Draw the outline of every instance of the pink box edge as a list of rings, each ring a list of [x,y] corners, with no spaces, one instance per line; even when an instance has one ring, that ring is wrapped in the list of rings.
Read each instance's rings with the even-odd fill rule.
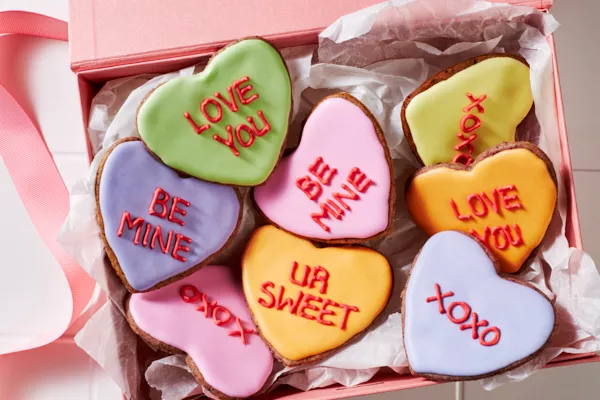
[[[319,400],[344,398],[427,386],[440,383],[421,378],[408,375],[400,375],[394,374],[379,374],[366,383],[349,388],[339,385],[302,392],[289,387],[278,389],[261,397],[267,399],[279,399],[294,400],[315,399]],[[561,147],[561,157],[560,174],[567,188],[567,219],[565,223],[566,235],[570,245],[579,249],[583,248],[576,198],[564,111],[562,94],[555,48],[554,37],[550,36],[548,40],[552,53],[553,74],[555,91],[557,122]],[[144,72],[158,65],[160,72],[176,68],[172,65],[186,64],[190,65],[213,53],[204,49],[198,54],[186,54],[166,60],[160,59],[141,61],[133,65],[114,66],[81,72],[77,73],[84,127],[88,126],[90,103],[96,91],[86,76],[96,81],[108,76],[112,79],[125,70],[131,75]],[[562,354],[543,367],[548,368],[600,361],[600,357],[594,353]],[[93,159],[91,145],[86,133],[89,160]]]
[[[176,30],[179,34],[170,35],[171,30],[147,29],[165,10],[164,2],[157,0],[151,1],[147,7],[135,9],[135,19],[129,14],[114,15],[119,10],[128,5],[128,1],[116,2],[105,2],[93,0],[69,1],[69,3],[72,70],[78,72],[154,60],[170,58],[174,55],[193,54],[203,51],[213,51],[237,37],[252,36],[257,29],[266,29],[252,25],[254,30],[245,29],[243,24],[234,24],[233,29],[207,30],[195,30],[194,25],[207,26],[207,24],[193,24],[197,19],[189,12],[178,18],[176,28],[182,25],[188,26],[188,30],[183,32]],[[284,18],[285,30],[280,23],[275,30],[267,29],[261,32],[263,37],[274,42],[278,47],[290,47],[297,41],[311,36],[333,22],[338,15],[378,4],[382,0],[331,0],[322,6],[318,15],[311,14],[313,7],[321,4],[322,0],[306,0],[295,5],[299,13],[299,18]],[[491,0],[489,1],[534,7],[540,9],[550,9],[554,0]],[[248,8],[254,7],[262,12],[273,13],[281,16],[282,6],[263,0],[247,0]],[[119,35],[115,35],[115,29],[139,30],[145,32],[145,35],[129,37],[129,41],[124,42]],[[225,19],[232,8],[232,1],[226,1],[222,7],[223,12],[216,14]],[[317,26],[304,23],[311,15]],[[110,29],[107,28],[106,18],[111,18]],[[175,22],[171,19],[167,18],[167,27]],[[197,37],[203,38],[202,43],[198,45]],[[199,0],[198,6],[202,7],[202,2],[207,0]]]

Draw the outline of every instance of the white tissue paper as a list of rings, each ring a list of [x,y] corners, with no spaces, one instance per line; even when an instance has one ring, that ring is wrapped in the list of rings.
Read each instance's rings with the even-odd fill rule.
[[[361,100],[371,111],[381,125],[392,154],[397,196],[393,230],[389,237],[366,243],[389,258],[395,273],[394,289],[390,302],[380,317],[360,340],[316,364],[287,369],[277,363],[264,391],[285,384],[304,390],[340,383],[349,387],[368,381],[384,366],[400,373],[407,373],[407,362],[402,343],[400,296],[412,260],[427,238],[413,223],[407,211],[403,194],[406,179],[419,166],[404,138],[399,116],[403,99],[435,72],[471,57],[492,52],[520,53],[531,66],[531,80],[535,109],[519,128],[517,138],[535,143],[549,155],[559,177],[561,156],[556,116],[551,52],[546,39],[559,25],[551,15],[531,8],[469,0],[423,1],[400,0],[382,3],[340,18],[320,35],[318,45],[282,49],[292,77],[294,111],[287,146],[292,148],[297,144],[301,122],[315,103],[328,94],[342,90]],[[104,150],[117,139],[136,135],[136,110],[145,95],[162,82],[199,71],[201,66],[158,76],[141,75],[107,82],[93,100],[88,131],[95,157],[87,177],[72,188],[71,211],[60,235],[60,243],[99,283],[111,299],[76,336],[77,343],[107,370],[128,398],[178,399],[197,394],[210,395],[193,380],[182,355],[168,355],[151,349],[132,333],[123,315],[123,299],[127,292],[106,261],[96,219],[94,189],[96,170]],[[491,389],[507,382],[523,380],[560,353],[596,353],[600,348],[600,277],[592,259],[579,249],[569,247],[565,234],[567,189],[560,178],[558,208],[536,260],[519,274],[519,278],[532,283],[555,301],[560,323],[548,346],[534,359],[517,369],[482,381],[484,388]],[[256,223],[258,214],[249,201],[245,201],[244,217],[236,241],[215,261],[222,264],[238,256]],[[249,191],[243,190],[244,199]]]

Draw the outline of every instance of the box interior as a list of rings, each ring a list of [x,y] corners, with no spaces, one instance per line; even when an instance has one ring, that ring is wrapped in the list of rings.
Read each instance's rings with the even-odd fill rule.
[[[213,52],[201,49],[194,53],[181,55],[158,60],[134,62],[128,64],[91,69],[77,72],[83,121],[86,131],[86,139],[90,161],[93,157],[87,134],[88,119],[92,99],[100,89],[105,81],[122,77],[146,73],[159,74],[179,69],[202,62],[206,62]],[[304,392],[288,387],[280,387],[262,397],[270,399],[303,399],[326,398],[331,399],[385,392],[430,385],[437,383],[422,378],[409,375],[399,375],[388,369],[384,369],[371,380],[363,384],[349,388],[338,385]],[[566,129],[553,36],[549,41],[553,56],[553,70],[556,99],[556,115],[561,144],[561,154],[560,176],[567,190],[567,210],[566,235],[570,246],[582,249],[582,242]],[[600,357],[591,352],[586,354],[563,354],[550,362],[546,367],[553,367],[580,363],[600,361]],[[299,37],[294,45],[317,43],[317,31]],[[538,7],[544,3],[536,0]]]

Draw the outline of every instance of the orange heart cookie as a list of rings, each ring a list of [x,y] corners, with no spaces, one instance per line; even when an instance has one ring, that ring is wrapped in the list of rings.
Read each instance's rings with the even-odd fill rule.
[[[458,230],[472,234],[485,244],[499,260],[502,272],[515,274],[534,252],[542,240],[550,223],[557,199],[556,177],[550,160],[539,148],[527,142],[502,143],[481,154],[470,167],[457,164],[439,164],[420,169],[408,184],[406,194],[407,207],[413,219],[428,235],[447,230]]]
[[[320,358],[343,345],[367,328],[386,306],[392,289],[392,272],[388,260],[378,252],[364,247],[338,247],[316,248],[310,241],[296,237],[273,226],[262,226],[254,232],[242,256],[242,273],[244,293],[249,307],[262,336],[270,346],[276,358],[286,365],[290,366],[313,361]]]

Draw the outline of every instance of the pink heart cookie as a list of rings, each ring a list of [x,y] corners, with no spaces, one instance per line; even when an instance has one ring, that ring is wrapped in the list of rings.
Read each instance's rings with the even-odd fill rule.
[[[300,144],[293,154],[282,159],[273,173],[264,185],[254,188],[254,198],[261,211],[272,223],[289,232],[301,237],[329,243],[353,243],[375,238],[390,231],[393,214],[394,194],[390,154],[378,123],[364,105],[347,93],[340,93],[327,97],[315,106],[305,123]]]
[[[495,263],[481,243],[470,236],[456,231],[444,231],[430,237],[413,263],[408,282],[403,294],[403,316],[404,344],[411,372],[432,379],[445,381],[478,379],[504,372],[517,367],[532,358],[547,344],[556,324],[555,313],[552,303],[540,292],[531,286],[511,278],[498,276]]]
[[[172,353],[187,353],[187,362],[197,380],[219,397],[234,398],[246,398],[256,393],[262,388],[271,372],[273,365],[273,356],[258,334],[246,304],[242,289],[233,275],[231,269],[224,266],[210,265],[179,281],[150,292],[132,294],[127,305],[127,316],[132,329],[145,340],[154,346]]]

